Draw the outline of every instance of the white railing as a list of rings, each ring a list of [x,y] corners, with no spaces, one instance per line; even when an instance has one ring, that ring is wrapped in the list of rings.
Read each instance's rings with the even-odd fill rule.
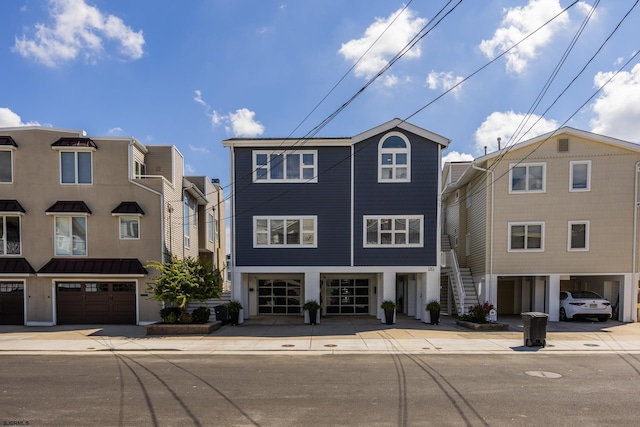
[[[464,285],[457,260],[454,250],[442,253],[446,255],[446,261],[445,265],[451,268],[452,274],[449,276],[452,287],[456,308],[458,314],[465,314],[465,292]]]

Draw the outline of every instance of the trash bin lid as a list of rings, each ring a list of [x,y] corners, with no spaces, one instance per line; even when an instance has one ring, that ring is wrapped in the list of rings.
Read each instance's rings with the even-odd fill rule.
[[[524,312],[520,314],[522,315],[520,316],[527,317],[547,317],[548,319],[549,315],[548,314],[540,312]]]

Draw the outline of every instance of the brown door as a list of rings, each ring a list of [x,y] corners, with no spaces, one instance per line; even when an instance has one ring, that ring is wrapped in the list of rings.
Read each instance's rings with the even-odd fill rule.
[[[66,283],[58,282],[57,287],[57,324],[135,324],[135,315],[136,311],[135,300],[135,283]]]
[[[515,311],[515,282],[512,280],[499,280],[497,287],[497,311],[499,315],[503,315],[516,314]]]
[[[9,282],[0,282],[0,324],[5,325],[24,325],[24,287],[23,283]]]

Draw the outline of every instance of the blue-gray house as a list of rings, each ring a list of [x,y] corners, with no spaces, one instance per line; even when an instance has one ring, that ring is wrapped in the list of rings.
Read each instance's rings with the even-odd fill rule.
[[[231,150],[231,244],[232,298],[240,300],[244,308],[242,318],[259,315],[303,315],[302,304],[310,299],[320,302],[322,315],[373,315],[385,321],[380,305],[383,300],[394,300],[400,305],[398,311],[426,321],[424,305],[429,299],[439,299],[440,279],[440,220],[439,193],[441,174],[441,152],[449,143],[448,139],[399,119],[395,119],[354,137],[301,139],[287,138],[228,139],[222,142]]]

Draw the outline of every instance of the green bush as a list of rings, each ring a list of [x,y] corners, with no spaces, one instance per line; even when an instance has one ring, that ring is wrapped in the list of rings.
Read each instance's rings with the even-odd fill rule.
[[[164,322],[167,323],[176,323],[177,320],[181,314],[181,310],[180,307],[165,307],[160,310],[160,315]],[[174,321],[170,322],[168,319],[170,315],[173,315],[172,320]]]
[[[486,319],[489,314],[490,310],[494,309],[494,306],[487,301],[481,304],[477,304],[471,307],[467,313],[459,316],[459,320],[468,321],[476,323],[487,323]]]
[[[192,322],[192,318],[191,314],[187,313],[182,313],[179,318],[179,323],[184,324],[191,324]]]
[[[206,323],[208,322],[210,317],[211,311],[208,307],[204,306],[200,306],[193,310],[192,314],[191,315],[193,323],[202,324]]]

